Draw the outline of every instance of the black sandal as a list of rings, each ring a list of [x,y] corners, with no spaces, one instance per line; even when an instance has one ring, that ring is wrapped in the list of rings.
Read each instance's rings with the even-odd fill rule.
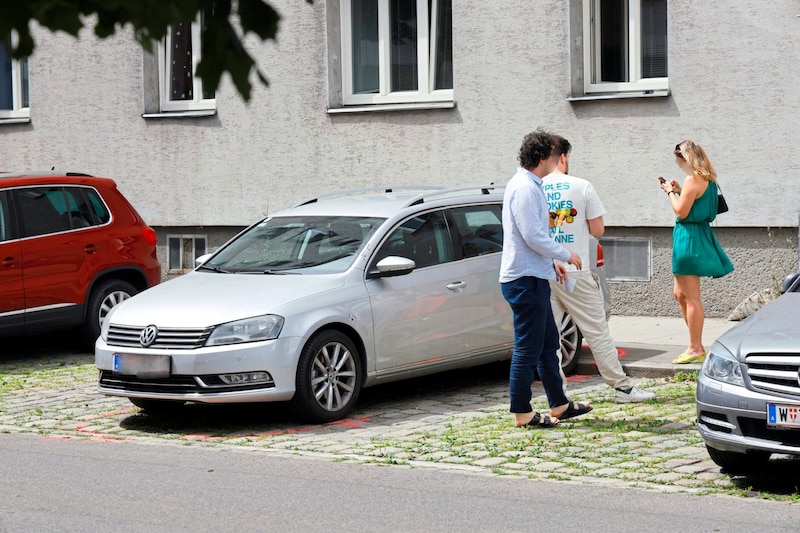
[[[530,421],[525,424],[520,425],[515,427],[525,428],[526,427],[551,428],[558,424],[558,419],[554,419],[547,415],[543,415],[537,412]]]
[[[590,405],[587,405],[580,402],[576,402],[570,401],[566,410],[562,414],[558,416],[558,419],[561,420],[572,418],[583,415],[591,411],[594,408]]]

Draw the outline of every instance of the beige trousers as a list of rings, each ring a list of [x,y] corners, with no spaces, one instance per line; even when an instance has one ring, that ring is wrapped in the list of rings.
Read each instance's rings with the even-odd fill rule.
[[[560,326],[565,310],[569,313],[590,347],[602,379],[612,388],[627,389],[633,386],[632,380],[626,375],[618,358],[618,352],[605,318],[603,294],[597,276],[590,271],[571,271],[567,274],[576,281],[573,293],[568,292],[562,284],[551,280],[551,304],[555,321]]]

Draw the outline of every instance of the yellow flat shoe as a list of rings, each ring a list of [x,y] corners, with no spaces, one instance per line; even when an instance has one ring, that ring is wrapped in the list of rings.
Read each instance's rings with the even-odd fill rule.
[[[707,353],[705,352],[698,354],[683,353],[679,355],[676,359],[672,361],[672,364],[685,364],[694,362],[699,363],[703,362]]]

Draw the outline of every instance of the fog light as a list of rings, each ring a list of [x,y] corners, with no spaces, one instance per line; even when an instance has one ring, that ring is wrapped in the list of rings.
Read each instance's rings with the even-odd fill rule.
[[[268,372],[258,371],[259,372],[254,372],[230,374],[222,374],[218,376],[222,382],[228,385],[239,385],[271,382],[272,379]]]

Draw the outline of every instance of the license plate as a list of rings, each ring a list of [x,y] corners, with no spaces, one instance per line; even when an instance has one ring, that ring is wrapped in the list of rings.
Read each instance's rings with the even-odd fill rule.
[[[121,374],[130,375],[134,375],[140,378],[158,378],[169,377],[171,361],[168,355],[119,354],[114,354],[113,359],[113,370]]]
[[[791,428],[800,428],[800,405],[786,404],[779,404],[767,403],[767,426]]]

